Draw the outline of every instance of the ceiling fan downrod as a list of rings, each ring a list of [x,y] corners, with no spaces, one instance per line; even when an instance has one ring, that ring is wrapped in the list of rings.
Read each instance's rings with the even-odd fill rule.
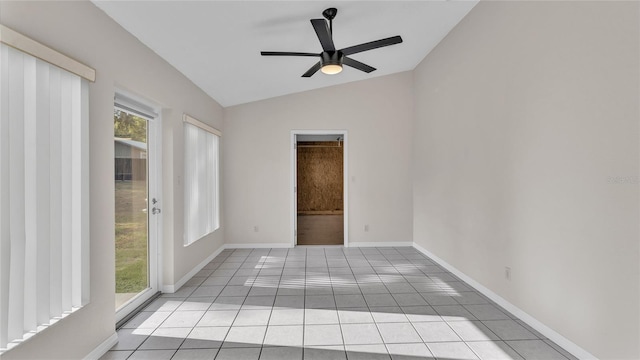
[[[322,14],[328,21],[329,19],[329,26],[331,35],[333,34],[332,29],[332,20],[336,17],[337,13],[337,9],[335,8],[328,8],[324,10]]]

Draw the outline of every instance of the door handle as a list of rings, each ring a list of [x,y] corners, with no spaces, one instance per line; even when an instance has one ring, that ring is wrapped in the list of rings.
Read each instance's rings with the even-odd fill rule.
[[[159,214],[161,213],[161,209],[155,206],[152,209],[152,214]],[[158,200],[155,198],[152,199],[152,204],[155,205],[158,203]]]

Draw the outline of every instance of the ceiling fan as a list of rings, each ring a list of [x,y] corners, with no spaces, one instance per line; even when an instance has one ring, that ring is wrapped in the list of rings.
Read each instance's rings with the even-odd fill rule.
[[[319,53],[289,52],[261,51],[261,56],[291,56],[320,57],[319,61],[301,76],[304,77],[310,77],[315,74],[318,70],[326,74],[336,74],[342,72],[342,66],[346,65],[368,73],[377,70],[368,65],[348,57],[350,55],[382,47],[388,46],[400,43],[404,40],[399,36],[395,36],[365,43],[337,50],[335,48],[332,37],[332,21],[337,14],[337,8],[328,8],[321,13],[329,21],[329,25],[325,19],[310,19],[311,23],[322,46],[323,51]]]

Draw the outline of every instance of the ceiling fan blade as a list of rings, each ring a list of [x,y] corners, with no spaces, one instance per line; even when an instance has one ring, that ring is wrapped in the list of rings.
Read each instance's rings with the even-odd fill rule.
[[[312,66],[309,70],[302,75],[302,77],[310,77],[316,73],[321,67],[321,62],[317,62],[316,64]]]
[[[312,53],[292,52],[287,52],[267,51],[261,51],[261,55],[264,56],[303,56],[316,57],[320,56],[320,55],[316,53]]]
[[[361,52],[392,45],[404,42],[400,36],[395,36],[391,37],[374,41],[361,44],[342,49],[340,50],[345,56]]]
[[[347,65],[364,72],[369,73],[376,70],[376,68],[374,68],[368,65],[348,57],[344,57],[343,61],[343,65]]]
[[[311,22],[317,35],[320,42],[324,51],[335,51],[335,48],[329,28],[326,21],[323,19],[310,19]]]

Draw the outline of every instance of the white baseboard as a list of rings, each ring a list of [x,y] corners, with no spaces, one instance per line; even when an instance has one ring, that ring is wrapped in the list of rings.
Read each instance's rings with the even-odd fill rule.
[[[445,261],[416,243],[413,243],[413,247],[455,275],[487,297],[514,315],[540,333],[573,355],[580,359],[589,360],[598,358],[593,355],[568,339],[558,333],[541,322],[506,300]]]
[[[290,243],[233,243],[224,245],[225,249],[251,249],[274,248],[291,248]]]
[[[116,331],[112,335],[91,351],[88,355],[84,357],[84,360],[95,360],[99,359],[111,349],[115,345],[118,343],[118,337]]]
[[[213,253],[200,263],[196,266],[188,273],[182,277],[179,281],[174,284],[170,285],[163,285],[162,290],[163,293],[173,293],[180,289],[183,285],[202,269],[225,249],[224,243],[220,248]]]
[[[289,243],[229,243],[224,245],[224,249],[251,249],[274,248],[293,248]],[[406,242],[350,242],[347,247],[409,247],[413,246],[413,242],[410,241]],[[308,245],[315,247],[322,247],[322,245]],[[339,247],[343,245],[329,245],[333,247]],[[305,245],[298,245],[304,247],[308,247]]]
[[[351,242],[349,243],[349,247],[409,247],[413,246],[413,242],[408,241],[410,242]]]

